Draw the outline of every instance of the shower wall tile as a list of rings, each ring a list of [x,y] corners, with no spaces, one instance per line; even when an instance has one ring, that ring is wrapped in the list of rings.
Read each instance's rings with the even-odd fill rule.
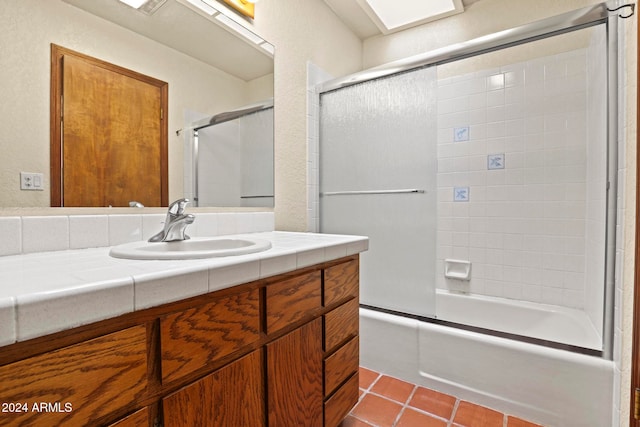
[[[588,296],[587,281],[589,265],[585,248],[590,228],[600,230],[605,216],[598,201],[590,202],[590,194],[601,198],[600,183],[591,181],[598,172],[588,161],[587,150],[593,151],[601,141],[589,136],[602,130],[587,128],[593,122],[600,123],[592,110],[597,102],[588,103],[587,89],[598,84],[600,77],[587,74],[587,49],[438,80],[438,263],[443,263],[444,257],[474,258],[472,280],[465,284],[440,276],[437,280],[438,287],[584,309]],[[469,198],[462,197],[458,191],[468,187]]]
[[[307,145],[308,149],[307,158],[307,231],[312,232],[316,232],[320,231],[319,178],[319,121],[320,97],[316,87],[318,85],[333,78],[330,74],[311,62],[307,62],[307,132],[308,138]]]

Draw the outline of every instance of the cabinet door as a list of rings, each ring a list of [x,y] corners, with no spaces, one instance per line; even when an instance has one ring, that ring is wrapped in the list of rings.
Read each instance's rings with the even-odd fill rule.
[[[186,426],[213,427],[265,426],[264,391],[262,349],[253,352],[163,399],[164,427],[182,427]]]
[[[269,427],[288,427],[292,426],[319,427],[323,426],[323,373],[322,364],[323,360],[322,341],[322,320],[318,318],[267,345],[267,375]]]

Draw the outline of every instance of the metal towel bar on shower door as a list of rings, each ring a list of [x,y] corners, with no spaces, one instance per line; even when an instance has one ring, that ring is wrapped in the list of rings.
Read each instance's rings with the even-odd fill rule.
[[[425,190],[415,189],[398,189],[394,190],[365,190],[347,191],[325,192],[320,194],[323,196],[348,195],[357,195],[380,194],[395,194],[418,193],[425,193]]]

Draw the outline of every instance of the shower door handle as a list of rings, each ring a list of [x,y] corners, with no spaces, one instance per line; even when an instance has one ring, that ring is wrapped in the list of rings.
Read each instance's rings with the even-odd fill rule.
[[[365,190],[347,191],[325,192],[320,194],[323,196],[350,195],[359,195],[382,194],[396,194],[419,193],[425,193],[425,190],[415,189],[397,189],[395,190]]]

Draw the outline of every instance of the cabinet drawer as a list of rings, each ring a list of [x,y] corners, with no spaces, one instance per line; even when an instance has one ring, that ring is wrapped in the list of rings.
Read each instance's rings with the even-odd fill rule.
[[[314,272],[282,281],[277,283],[271,284],[266,287],[266,328],[268,334],[272,333],[304,318],[309,317],[309,313],[314,309],[321,307],[321,271],[314,271]]]
[[[228,296],[204,305],[167,315],[160,319],[162,363],[161,361],[163,382],[172,381],[197,370],[258,340],[260,336],[260,301],[258,288],[239,294]]]
[[[81,343],[25,359],[21,361],[0,367],[0,402],[19,402],[27,405],[28,411],[22,413],[2,414],[2,425],[40,425],[45,426],[68,425],[95,425],[95,420],[126,407],[144,394],[147,384],[146,326],[137,326]],[[41,412],[34,411],[33,407],[44,403],[47,407]]]
[[[358,371],[359,363],[359,338],[355,337],[325,360],[325,370],[324,374],[325,382],[325,397],[330,395],[342,382]]]
[[[359,278],[359,264],[358,259],[333,266],[329,268],[325,269],[323,305],[326,306],[349,298],[358,296]]]
[[[326,401],[324,405],[325,419],[325,427],[337,427],[359,400],[359,390],[358,373],[356,372],[331,398]]]
[[[354,298],[341,306],[331,311],[324,316],[325,335],[324,344],[324,348],[326,352],[332,352],[336,347],[350,338],[358,335],[359,325],[359,304],[358,300]]]

